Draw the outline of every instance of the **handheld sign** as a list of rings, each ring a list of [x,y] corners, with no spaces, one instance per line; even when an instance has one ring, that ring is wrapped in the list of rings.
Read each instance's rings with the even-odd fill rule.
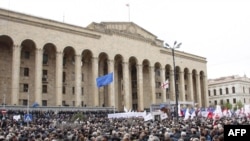
[[[24,116],[24,120],[25,122],[29,122],[32,121],[32,115],[30,114],[25,114]]]

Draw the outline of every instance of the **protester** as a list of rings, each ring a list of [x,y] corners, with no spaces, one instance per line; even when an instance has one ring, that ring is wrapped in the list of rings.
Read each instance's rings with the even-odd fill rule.
[[[8,110],[6,115],[2,115],[0,122],[0,140],[13,141],[91,141],[167,141],[193,141],[198,140],[203,141],[220,141],[224,140],[224,125],[249,124],[249,118],[245,117],[241,117],[239,118],[235,116],[227,117],[221,117],[218,119],[211,119],[201,116],[198,114],[193,118],[189,118],[179,117],[179,121],[178,124],[171,118],[145,120],[143,117],[130,117],[110,118],[107,116],[113,113],[113,111],[88,111],[84,112],[76,111],[61,111],[57,112],[53,111],[44,111],[34,110],[29,113],[32,115],[32,120],[28,122],[25,119],[26,112],[21,110]],[[75,119],[72,117],[78,117],[79,117]]]

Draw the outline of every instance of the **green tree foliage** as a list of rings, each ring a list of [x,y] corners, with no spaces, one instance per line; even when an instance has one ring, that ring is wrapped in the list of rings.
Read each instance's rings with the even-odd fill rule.
[[[230,109],[232,109],[232,104],[230,103],[225,103],[223,106],[223,108]]]
[[[237,101],[239,102],[236,102],[234,109],[234,110],[239,109],[240,109],[244,106],[242,102],[241,101]]]

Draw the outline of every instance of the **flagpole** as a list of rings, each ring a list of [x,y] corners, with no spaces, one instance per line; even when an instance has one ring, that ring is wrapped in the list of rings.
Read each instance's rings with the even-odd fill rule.
[[[114,103],[114,107],[113,111],[115,114],[115,106],[116,102],[115,93],[115,83],[113,82],[113,89]],[[114,73],[113,74],[113,81],[115,80]]]

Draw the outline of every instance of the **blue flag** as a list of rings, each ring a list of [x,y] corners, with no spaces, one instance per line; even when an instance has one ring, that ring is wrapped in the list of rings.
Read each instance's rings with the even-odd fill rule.
[[[36,102],[34,102],[32,106],[32,108],[40,107],[38,106],[40,105]]]
[[[97,87],[99,88],[103,86],[105,86],[111,83],[112,81],[113,83],[113,73],[113,72],[106,75],[96,78]]]

